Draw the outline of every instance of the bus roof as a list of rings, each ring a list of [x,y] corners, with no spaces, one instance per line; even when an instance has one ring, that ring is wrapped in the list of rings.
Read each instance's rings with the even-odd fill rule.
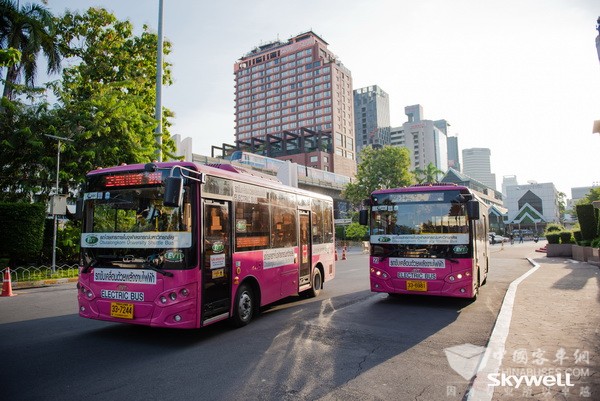
[[[221,177],[270,188],[291,191],[301,195],[305,195],[313,197],[318,197],[323,199],[332,200],[330,196],[286,185],[280,182],[276,177],[239,166],[234,166],[230,164],[202,164],[191,162],[153,162],[157,169],[170,169],[176,166],[184,167],[198,172]],[[142,171],[146,169],[147,164],[130,164],[98,169],[90,171],[87,176],[98,175],[117,172],[136,171]]]
[[[389,189],[385,189],[377,190],[372,193],[373,195],[380,194],[390,193],[407,192],[442,191],[449,190],[457,190],[471,193],[471,191],[468,187],[455,184],[451,183],[434,183],[430,184],[419,184],[406,187],[402,187]]]

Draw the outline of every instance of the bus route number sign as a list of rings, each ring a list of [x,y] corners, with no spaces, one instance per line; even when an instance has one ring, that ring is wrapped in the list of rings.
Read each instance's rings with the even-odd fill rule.
[[[115,302],[111,302],[110,313],[111,317],[121,318],[126,319],[133,319],[134,304]]]

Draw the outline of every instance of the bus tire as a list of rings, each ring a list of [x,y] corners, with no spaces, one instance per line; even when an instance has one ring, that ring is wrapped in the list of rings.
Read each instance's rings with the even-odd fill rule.
[[[323,283],[321,273],[319,269],[315,268],[313,273],[312,280],[312,285],[310,290],[308,290],[308,296],[311,297],[317,297],[320,293],[322,289],[323,285]]]
[[[247,325],[251,320],[254,314],[255,306],[255,299],[253,290],[248,284],[244,283],[238,289],[236,293],[233,309],[232,323],[234,327],[241,327]]]

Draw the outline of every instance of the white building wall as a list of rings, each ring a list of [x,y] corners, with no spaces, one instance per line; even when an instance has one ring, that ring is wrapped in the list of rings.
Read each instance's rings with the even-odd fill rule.
[[[175,143],[175,156],[183,156],[183,161],[193,161],[192,150],[192,137],[187,137],[182,140],[180,134],[176,134],[171,137]]]
[[[513,221],[518,216],[520,211],[519,206],[519,202],[528,191],[530,191],[541,199],[542,203],[542,216],[546,223],[555,222],[559,222],[559,215],[557,191],[553,183],[534,183],[536,184],[531,184],[511,186],[506,186],[506,198],[503,205],[508,209],[507,217],[509,222]]]

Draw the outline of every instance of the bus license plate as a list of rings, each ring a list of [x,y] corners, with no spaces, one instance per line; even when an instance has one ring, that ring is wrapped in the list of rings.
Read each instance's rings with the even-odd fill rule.
[[[127,319],[133,319],[134,305],[127,303],[111,302],[110,314],[112,318],[113,317]]]
[[[417,281],[407,280],[406,283],[406,289],[410,291],[427,291],[427,282],[425,281]]]

